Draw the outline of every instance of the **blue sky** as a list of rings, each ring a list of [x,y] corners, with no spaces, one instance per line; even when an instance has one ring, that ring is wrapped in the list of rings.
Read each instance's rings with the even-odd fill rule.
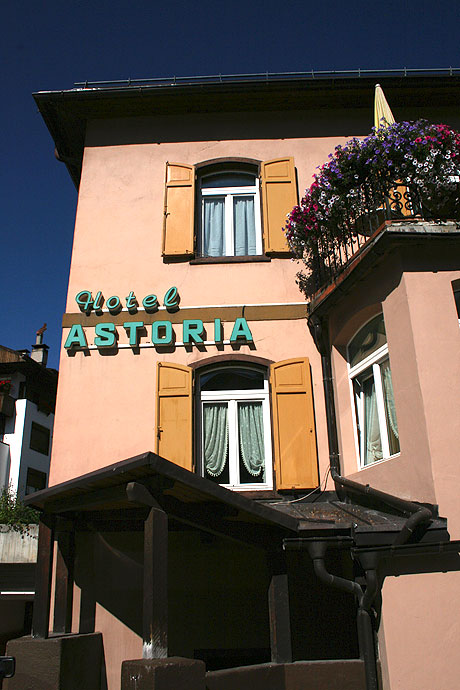
[[[1,1],[0,56],[2,71],[0,186],[0,225],[2,248],[0,279],[1,299],[0,344],[15,348],[31,347],[37,329],[47,322],[45,340],[50,347],[50,366],[58,367],[61,317],[64,310],[77,195],[65,167],[54,159],[53,143],[31,97],[33,91],[70,89],[76,81],[240,73],[318,70],[460,67],[459,42],[460,0],[388,0],[384,3],[373,0],[273,1],[171,0],[164,2],[129,0],[5,0]]]

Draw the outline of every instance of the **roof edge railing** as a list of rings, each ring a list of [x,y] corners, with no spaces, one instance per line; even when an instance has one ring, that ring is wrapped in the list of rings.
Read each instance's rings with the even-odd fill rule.
[[[152,86],[172,86],[200,84],[213,84],[239,82],[248,82],[286,80],[292,80],[297,79],[309,81],[318,79],[349,78],[389,77],[428,76],[446,76],[455,77],[460,76],[460,67],[449,67],[447,68],[400,68],[383,70],[363,69],[323,71],[314,71],[316,70],[292,72],[266,72],[243,74],[225,74],[179,77],[178,76],[140,79],[130,79],[99,81],[89,81],[75,82],[74,87],[83,89]]]

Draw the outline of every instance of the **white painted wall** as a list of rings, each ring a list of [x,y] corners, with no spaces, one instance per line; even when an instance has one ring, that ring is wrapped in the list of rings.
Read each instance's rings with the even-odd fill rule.
[[[10,462],[9,483],[13,491],[18,493],[18,498],[23,498],[25,494],[27,471],[29,467],[49,474],[49,470],[54,418],[53,414],[48,415],[38,410],[37,405],[26,399],[17,399],[15,404],[16,416],[7,419],[3,438],[3,442],[10,446]],[[50,446],[48,456],[29,448],[32,421],[50,430]],[[14,397],[18,394],[19,382],[25,378],[20,375],[12,376],[13,386],[11,393]]]
[[[16,410],[15,417],[9,419],[10,423],[14,421],[14,427],[12,433],[5,433],[2,441],[10,446],[10,464],[9,483],[13,491],[16,492],[18,488],[18,481],[20,468],[24,431],[25,416],[27,399],[16,400],[15,406]]]

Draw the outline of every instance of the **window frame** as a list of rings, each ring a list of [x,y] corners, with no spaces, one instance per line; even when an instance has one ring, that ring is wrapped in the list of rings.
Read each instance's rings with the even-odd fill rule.
[[[458,323],[460,327],[460,286],[457,281],[456,281],[454,285],[452,286],[455,305],[458,319]]]
[[[229,483],[223,483],[218,485],[231,490],[245,491],[272,490],[274,485],[273,476],[272,438],[270,396],[269,373],[266,367],[252,366],[242,362],[236,361],[230,365],[219,364],[201,369],[198,373],[197,393],[196,397],[197,405],[197,422],[195,426],[197,435],[197,470],[200,476],[206,478],[204,463],[203,412],[204,404],[215,402],[227,402],[228,438],[229,438],[228,453]],[[240,401],[247,402],[262,402],[264,446],[265,482],[241,483],[239,475],[239,462],[238,405]],[[246,369],[260,372],[263,376],[263,388],[255,389],[231,389],[216,391],[201,391],[201,380],[202,376],[210,373],[230,369]]]
[[[355,338],[379,313],[365,322],[355,333],[347,345],[347,364],[352,406],[352,414],[356,452],[359,470],[365,469],[400,455],[400,445],[398,436],[398,443],[399,449],[394,453],[390,453],[390,441],[381,369],[382,365],[388,362],[391,372],[388,344],[387,342],[353,366],[349,362],[349,348]],[[365,408],[363,382],[372,377],[374,383],[380,439],[383,458],[365,463],[366,454],[365,449],[366,436],[364,432],[365,426],[364,416]],[[361,388],[361,394],[356,393],[356,385],[358,381]]]
[[[50,452],[51,442],[51,430],[38,422],[32,421],[31,423],[29,439],[29,448],[34,451],[46,456],[49,456]],[[35,434],[42,435],[42,437],[47,436],[47,448],[46,453],[40,446],[40,441],[36,444],[36,438]]]
[[[253,260],[264,256],[262,221],[262,212],[260,184],[260,171],[258,163],[241,163],[229,161],[223,161],[218,164],[204,166],[197,170],[197,200],[196,209],[197,231],[195,235],[196,247],[195,257],[202,260],[229,259],[246,259]],[[252,254],[236,255],[234,244],[234,209],[233,200],[238,197],[249,197],[254,199],[254,214],[256,253]],[[204,211],[206,198],[224,198],[224,216],[225,254],[214,256],[204,254]],[[203,188],[202,181],[209,177],[222,176],[239,173],[254,176],[255,185],[220,187],[209,187]]]
[[[262,161],[256,159],[231,156],[203,161],[195,164],[166,161],[162,251],[163,261],[167,263],[173,261],[188,261],[194,264],[268,261],[272,258],[292,258],[292,252],[288,245],[284,230],[287,215],[298,202],[297,178],[294,158],[290,156]],[[243,256],[224,256],[205,258],[199,256],[200,190],[200,176],[209,172],[225,172],[233,169],[239,172],[249,172],[260,180],[260,207],[256,215],[260,212],[260,221],[262,233],[262,253]]]
[[[26,496],[46,488],[47,486],[47,473],[42,470],[39,470],[33,467],[29,466],[27,469],[26,477],[25,490],[25,494]],[[42,479],[43,487],[38,488],[31,483],[31,479]]]

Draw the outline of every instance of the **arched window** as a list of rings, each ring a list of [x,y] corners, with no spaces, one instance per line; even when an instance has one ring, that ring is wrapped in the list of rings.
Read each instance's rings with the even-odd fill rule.
[[[273,488],[273,465],[276,473],[276,488],[282,490],[312,489],[318,486],[318,472],[312,386],[309,361],[301,357],[272,363],[257,357],[241,355],[218,358],[206,362],[200,360],[192,366],[166,361],[157,362],[156,452],[164,458],[190,471],[194,471],[209,480],[230,488],[240,490]]]
[[[230,163],[224,168],[205,168],[200,171],[199,180],[199,198],[200,226],[198,238],[198,253],[204,257],[241,256],[262,255],[262,241],[258,171],[256,166],[246,165],[238,167]]]
[[[350,342],[348,348],[349,374],[353,393],[360,466],[364,467],[399,453],[400,448],[389,356],[383,314],[379,314],[362,327]]]
[[[248,489],[272,488],[272,477],[271,440],[268,377],[267,371],[260,367],[238,366],[219,366],[202,372],[199,378],[199,416],[201,421],[199,439],[200,473],[206,478],[230,488]]]
[[[297,187],[294,161],[292,156],[265,161],[250,159],[215,159],[194,165],[168,162],[166,166],[164,219],[162,253],[166,260],[197,260],[199,264],[209,259],[211,263],[222,261],[221,257],[233,257],[229,261],[242,261],[238,257],[262,256],[264,252],[278,257],[291,255],[284,231],[286,215],[297,204]]]

